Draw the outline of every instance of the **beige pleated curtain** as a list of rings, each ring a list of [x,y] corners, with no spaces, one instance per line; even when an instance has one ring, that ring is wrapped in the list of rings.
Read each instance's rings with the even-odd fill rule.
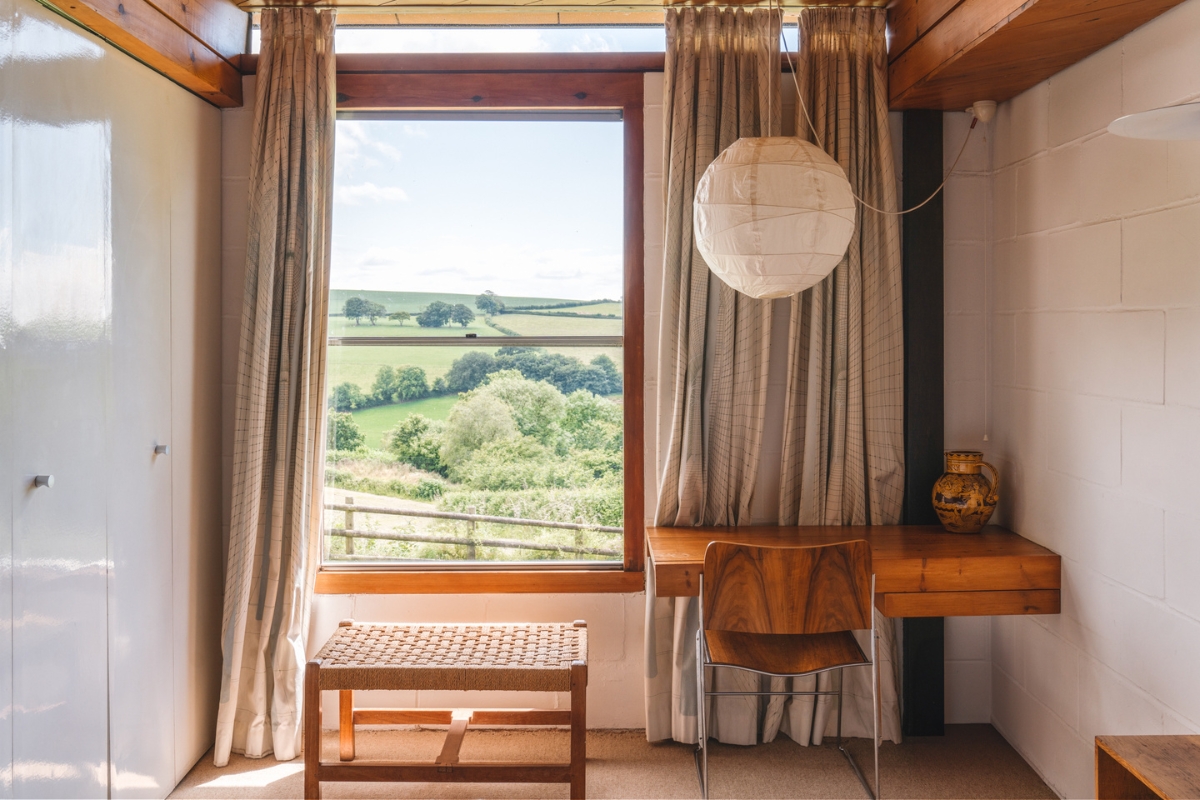
[[[275,7],[262,12],[251,162],[248,249],[237,381],[231,524],[222,633],[223,666],[214,758],[217,767],[227,764],[231,752],[288,761],[300,755],[305,639],[319,548],[324,430],[325,370],[335,112],[334,11]]]
[[[861,211],[848,255],[825,282],[792,298],[787,342],[771,341],[771,303],[738,296],[713,277],[692,244],[692,203],[696,183],[711,160],[739,136],[766,135],[767,126],[732,124],[778,106],[777,86],[779,55],[779,12],[706,9],[668,11],[664,109],[666,230],[659,364],[659,498],[655,522],[660,525],[734,525],[749,521],[764,423],[771,346],[787,348],[779,524],[883,524],[899,522],[903,484],[901,274],[898,228],[895,218]],[[823,146],[843,166],[857,194],[879,208],[895,209],[895,174],[887,123],[885,11],[874,9],[821,9],[801,11],[800,89]],[[655,598],[652,571],[648,573],[646,645],[647,737],[696,742],[695,639],[698,623],[695,599]],[[721,697],[711,701],[710,731],[719,741],[741,744],[772,740],[780,730],[802,744],[819,743],[835,726],[834,704],[824,699]],[[893,633],[890,621],[879,619],[885,739],[900,740]],[[870,672],[847,669],[844,731],[851,736],[871,735]],[[750,673],[717,669],[712,680],[715,691],[745,691],[766,688]],[[796,680],[793,690],[813,690],[817,679]],[[837,687],[832,673],[821,676],[819,688]],[[798,103],[797,130],[808,129]],[[786,689],[786,681],[776,680],[770,688]]]

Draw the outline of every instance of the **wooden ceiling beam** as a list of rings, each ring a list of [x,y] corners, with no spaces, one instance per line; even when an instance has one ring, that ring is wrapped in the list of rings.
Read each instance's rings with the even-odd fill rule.
[[[889,10],[892,41],[890,72],[890,105],[893,110],[914,109],[962,110],[978,100],[1006,101],[1111,43],[1174,6],[1183,0],[960,0],[898,0]]]
[[[245,47],[249,16],[228,0],[161,0],[162,6],[148,0],[47,0],[65,15],[179,85],[218,107],[236,107],[242,104],[241,74],[233,63]]]

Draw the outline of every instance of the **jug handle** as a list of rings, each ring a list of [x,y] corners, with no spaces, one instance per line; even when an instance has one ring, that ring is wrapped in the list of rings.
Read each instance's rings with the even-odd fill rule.
[[[1000,474],[993,465],[987,462],[981,462],[982,466],[987,467],[992,474],[991,487],[986,502],[992,504],[998,502],[998,493],[1000,486]]]

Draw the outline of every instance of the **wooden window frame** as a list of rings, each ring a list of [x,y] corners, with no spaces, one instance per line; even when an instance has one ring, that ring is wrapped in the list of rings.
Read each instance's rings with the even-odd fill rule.
[[[621,109],[624,129],[624,325],[623,338],[624,386],[624,556],[621,565],[548,569],[480,567],[418,570],[385,566],[370,569],[321,566],[314,590],[319,594],[610,593],[642,592],[644,579],[644,72],[661,70],[662,54],[492,54],[412,56],[406,55],[340,57],[337,84],[337,110],[554,109]]]

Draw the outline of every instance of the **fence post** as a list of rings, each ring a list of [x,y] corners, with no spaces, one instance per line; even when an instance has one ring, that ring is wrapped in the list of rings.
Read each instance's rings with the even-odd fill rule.
[[[467,546],[467,560],[476,560],[477,556],[475,540],[476,540],[476,523],[474,519],[467,520],[468,530],[468,539],[472,540]],[[473,516],[476,512],[476,506],[466,506],[466,513]]]
[[[576,530],[574,537],[575,547],[583,547],[584,543],[584,530]],[[584,518],[580,516],[576,518],[576,523],[581,525],[584,524]]]
[[[348,532],[354,530],[354,513],[351,509],[345,512],[345,528]],[[348,534],[345,539],[345,553],[352,556],[355,552],[354,538]],[[345,505],[354,505],[354,498],[347,496],[345,499]]]

